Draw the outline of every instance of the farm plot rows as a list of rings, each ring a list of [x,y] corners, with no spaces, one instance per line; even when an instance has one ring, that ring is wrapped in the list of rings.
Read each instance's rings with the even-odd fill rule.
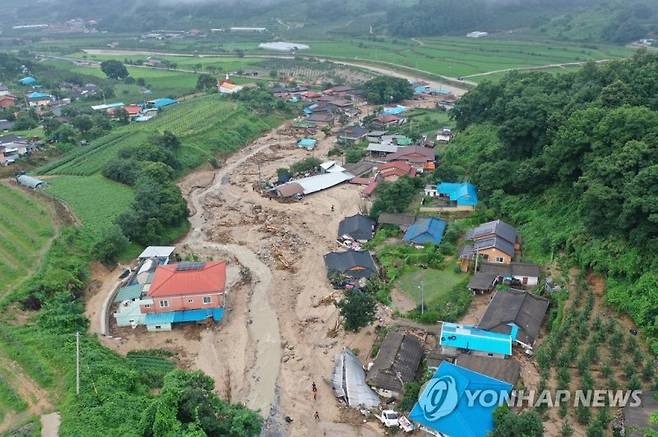
[[[16,189],[0,183],[0,297],[19,283],[37,263],[41,251],[55,232],[49,211],[35,198]]]
[[[423,40],[423,46],[407,41],[325,41],[309,42],[311,48],[308,53],[319,56],[328,56],[393,63],[449,76],[460,76],[507,68],[523,67],[601,59],[617,58],[630,55],[631,51],[622,47],[602,45],[595,47],[591,47],[575,44],[533,41],[527,42],[498,39],[482,39],[474,41],[464,38],[431,38]]]
[[[65,202],[71,207],[74,213],[88,229],[95,233],[101,234],[112,226],[116,218],[130,206],[134,198],[134,192],[130,187],[107,179],[99,174],[88,176],[59,176],[49,179],[48,193]]]

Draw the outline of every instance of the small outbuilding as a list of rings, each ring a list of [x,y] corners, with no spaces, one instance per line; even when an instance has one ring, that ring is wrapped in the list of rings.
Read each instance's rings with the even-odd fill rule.
[[[18,184],[22,185],[22,186],[36,190],[37,189],[44,188],[47,184],[46,182],[40,179],[31,176],[25,175],[19,175],[16,179]]]

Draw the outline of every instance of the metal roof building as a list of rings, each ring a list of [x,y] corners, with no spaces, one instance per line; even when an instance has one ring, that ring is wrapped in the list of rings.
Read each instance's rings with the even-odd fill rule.
[[[26,175],[21,175],[16,178],[17,182],[21,185],[32,189],[36,189],[41,188],[47,185],[45,181]]]

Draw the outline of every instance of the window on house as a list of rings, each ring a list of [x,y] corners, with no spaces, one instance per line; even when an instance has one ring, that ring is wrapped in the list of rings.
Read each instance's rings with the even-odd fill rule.
[[[501,263],[505,262],[504,261],[504,258],[502,257],[496,257],[496,262]]]
[[[192,298],[188,298],[187,301],[189,303],[193,303],[194,301],[194,299]]]
[[[144,307],[147,308],[151,308],[151,304],[145,304]]]
[[[169,303],[168,300],[160,300],[160,307],[165,308],[165,307],[169,307]]]
[[[211,297],[209,296],[204,296],[203,299],[203,303],[206,304],[210,304],[211,302]]]

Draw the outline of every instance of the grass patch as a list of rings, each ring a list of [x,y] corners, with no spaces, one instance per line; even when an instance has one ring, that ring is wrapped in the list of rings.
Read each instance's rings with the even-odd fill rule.
[[[464,281],[467,275],[463,273],[454,271],[456,270],[450,266],[440,270],[434,269],[418,269],[414,271],[409,271],[400,276],[398,283],[400,289],[420,305],[421,299],[421,290],[418,288],[422,281],[424,289],[424,298],[426,307],[432,307],[444,301],[454,287]]]

